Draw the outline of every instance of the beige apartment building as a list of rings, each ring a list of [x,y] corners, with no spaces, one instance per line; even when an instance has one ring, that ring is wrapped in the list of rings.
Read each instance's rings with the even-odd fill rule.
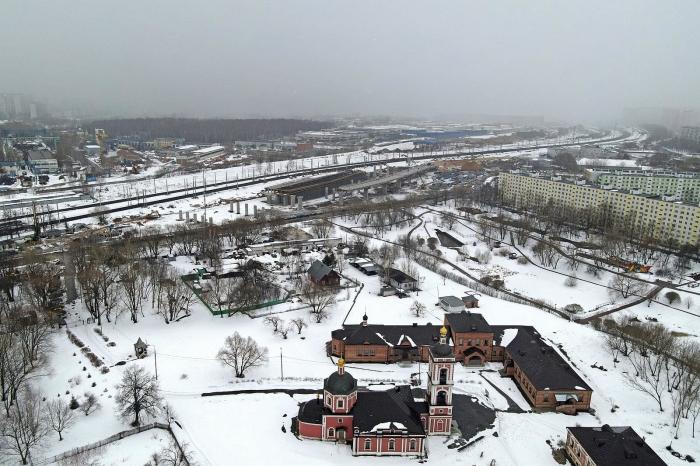
[[[665,196],[654,196],[644,195],[640,192],[600,188],[589,185],[585,180],[568,180],[560,176],[545,176],[516,173],[500,173],[499,178],[499,190],[505,202],[519,208],[532,207],[534,203],[540,204],[551,200],[558,204],[578,209],[595,208],[607,206],[615,222],[632,221],[641,227],[649,228],[656,238],[673,238],[680,244],[697,244],[700,237],[700,207],[677,201],[664,200]]]
[[[655,170],[629,169],[595,169],[587,171],[587,177],[597,186],[602,188],[632,191],[641,191],[641,194],[673,197],[677,200],[694,204],[700,203],[700,176],[694,173],[678,172]]]

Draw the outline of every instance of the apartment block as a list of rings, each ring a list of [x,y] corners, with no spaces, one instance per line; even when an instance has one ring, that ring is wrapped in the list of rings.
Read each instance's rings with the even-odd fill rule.
[[[700,204],[700,176],[694,173],[666,171],[662,170],[620,169],[602,170],[594,169],[588,171],[587,175],[591,182],[597,186],[606,189],[613,189],[637,192],[646,195],[656,195],[663,196],[688,203]]]
[[[614,189],[603,189],[589,184],[586,180],[570,179],[560,176],[546,176],[516,173],[501,173],[499,177],[499,190],[505,202],[516,207],[525,208],[551,201],[559,205],[582,210],[586,209],[607,208],[614,222],[621,224],[625,222],[632,222],[640,227],[647,228],[655,238],[673,238],[680,244],[697,244],[700,237],[700,207],[675,200],[671,197],[644,195],[640,192],[627,191]]]

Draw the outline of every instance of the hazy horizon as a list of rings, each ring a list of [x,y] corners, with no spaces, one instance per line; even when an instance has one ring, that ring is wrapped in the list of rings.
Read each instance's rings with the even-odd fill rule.
[[[201,3],[159,0],[131,3],[117,2],[6,0],[2,8],[4,20],[0,40],[5,45],[0,71],[3,77],[0,92],[23,92],[48,101],[53,107],[70,108],[102,116],[283,117],[316,117],[324,115],[379,115],[430,118],[479,114],[502,115],[542,115],[548,119],[597,122],[616,121],[625,107],[661,107],[700,108],[700,69],[697,58],[700,42],[697,25],[700,9],[698,2],[593,1],[539,2],[370,1],[340,2],[298,0],[291,2],[209,0]]]

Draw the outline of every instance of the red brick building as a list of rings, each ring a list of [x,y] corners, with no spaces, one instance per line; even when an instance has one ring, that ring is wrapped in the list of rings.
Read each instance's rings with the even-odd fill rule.
[[[445,313],[444,324],[448,331],[447,344],[451,346],[455,360],[469,366],[480,366],[488,362],[503,362],[502,376],[511,377],[535,409],[554,410],[569,414],[590,409],[592,390],[560,353],[543,341],[537,330],[530,326],[505,326],[489,325],[481,314],[464,311],[459,313]],[[327,347],[328,354],[342,357],[348,362],[372,362],[391,363],[399,361],[430,362],[430,349],[439,339],[439,329],[433,325],[383,325],[369,324],[365,314],[361,325],[348,325],[332,332],[332,338]]]
[[[566,454],[574,466],[662,466],[667,465],[630,426],[613,427],[606,424],[600,427],[567,427]]]
[[[533,327],[523,326],[509,330],[515,330],[515,334],[505,348],[503,375],[512,377],[527,399],[534,408],[574,414],[579,411],[587,411],[590,407],[592,390],[564,358],[553,348],[544,342],[539,334]]]
[[[410,386],[400,386],[384,391],[365,391],[358,388],[357,380],[344,370],[345,361],[341,358],[338,362],[338,370],[325,379],[323,397],[300,404],[298,416],[293,420],[293,428],[298,437],[350,444],[354,456],[425,456],[425,440],[427,435],[450,435],[452,419],[452,391],[455,362],[451,347],[447,343],[447,328],[442,328],[438,342],[429,348],[428,388],[425,402],[414,399]]]

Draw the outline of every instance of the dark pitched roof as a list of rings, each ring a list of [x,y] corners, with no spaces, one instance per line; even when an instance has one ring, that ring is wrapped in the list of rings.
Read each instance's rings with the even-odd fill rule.
[[[353,426],[358,428],[360,432],[372,432],[378,425],[387,423],[402,424],[411,435],[426,435],[420,419],[420,412],[425,407],[415,402],[409,386],[405,385],[396,387],[386,391],[376,391],[358,392],[357,402],[353,409]]]
[[[311,265],[308,271],[309,274],[313,280],[320,280],[324,277],[334,271],[331,268],[319,260],[315,260]]]
[[[478,298],[477,298],[473,295],[467,295],[461,298],[464,303],[471,302],[478,302]]]
[[[392,268],[388,268],[388,277],[400,283],[412,282],[416,282],[416,279],[408,275],[400,270]]]
[[[337,372],[333,372],[328,378],[324,379],[324,389],[334,395],[346,395],[357,390],[357,381],[350,373],[346,372],[340,374]]]
[[[368,324],[367,326],[359,325],[346,325],[341,329],[334,330],[332,333],[332,338],[342,340],[347,344],[353,345],[364,344],[395,346],[400,345],[402,341],[411,341],[417,346],[434,345],[439,339],[439,334],[440,326],[428,324],[424,325],[388,325]]]
[[[619,466],[623,465],[646,466],[666,466],[666,464],[645,442],[630,426],[612,427],[606,424],[601,427],[569,427],[568,429],[585,450],[597,466]]]
[[[464,302],[462,300],[455,296],[444,296],[439,298],[440,302],[450,307],[462,307],[464,306]]]
[[[518,328],[517,334],[506,348],[514,361],[526,375],[535,388],[539,390],[549,389],[554,390],[573,390],[580,386],[579,389],[590,390],[590,388],[563,357],[553,348],[544,341],[534,327],[524,326]]]
[[[468,311],[462,311],[458,313],[446,314],[445,316],[448,325],[452,333],[457,333],[476,332],[485,333],[492,332],[492,328],[480,313],[472,313]]]

